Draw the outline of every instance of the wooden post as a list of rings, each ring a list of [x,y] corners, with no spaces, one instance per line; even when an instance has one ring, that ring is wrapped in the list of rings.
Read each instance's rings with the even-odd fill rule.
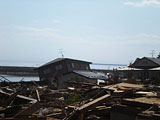
[[[84,116],[84,113],[82,111],[80,114],[79,112],[78,119],[79,120],[83,120]]]

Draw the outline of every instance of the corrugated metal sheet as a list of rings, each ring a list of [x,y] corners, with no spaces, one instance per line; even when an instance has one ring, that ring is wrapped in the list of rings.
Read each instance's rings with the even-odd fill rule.
[[[76,71],[72,71],[75,73],[86,77],[92,79],[108,79],[108,76],[104,74],[99,72],[86,71],[74,70]]]

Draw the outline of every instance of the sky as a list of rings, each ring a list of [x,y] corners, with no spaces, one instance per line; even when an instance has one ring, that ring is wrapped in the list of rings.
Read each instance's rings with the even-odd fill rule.
[[[118,64],[128,64],[133,61],[138,57],[150,57],[153,49],[155,52],[155,57],[159,54],[160,50],[160,21],[160,0],[0,0],[0,65],[6,64],[9,65],[18,64],[24,65],[28,63],[38,66],[61,56],[62,51],[65,57],[89,61],[95,63]]]

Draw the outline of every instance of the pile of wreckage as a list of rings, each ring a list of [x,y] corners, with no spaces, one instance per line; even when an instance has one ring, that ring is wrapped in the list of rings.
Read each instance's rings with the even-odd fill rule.
[[[29,85],[24,87],[24,85],[19,85],[18,87],[14,85],[10,86],[6,86],[0,87],[0,120],[60,120],[73,120],[77,119],[82,120],[160,120],[160,88],[156,86],[148,86],[140,85],[125,83],[119,83],[114,85],[102,86],[80,86],[76,88],[70,87],[67,89],[63,89],[59,90],[53,89],[52,85],[48,86],[47,85],[43,86],[37,85]]]

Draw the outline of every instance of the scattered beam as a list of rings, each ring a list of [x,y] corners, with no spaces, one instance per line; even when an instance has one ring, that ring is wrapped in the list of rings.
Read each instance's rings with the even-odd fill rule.
[[[94,100],[86,104],[85,104],[78,108],[79,113],[80,112],[84,112],[95,107],[100,104],[104,102],[108,99],[109,99],[111,95],[107,94]]]
[[[15,118],[19,118],[20,117],[32,115],[34,113],[38,110],[41,108],[39,107],[41,107],[39,102],[36,102],[36,103],[32,105],[20,113],[18,113],[15,117]]]

